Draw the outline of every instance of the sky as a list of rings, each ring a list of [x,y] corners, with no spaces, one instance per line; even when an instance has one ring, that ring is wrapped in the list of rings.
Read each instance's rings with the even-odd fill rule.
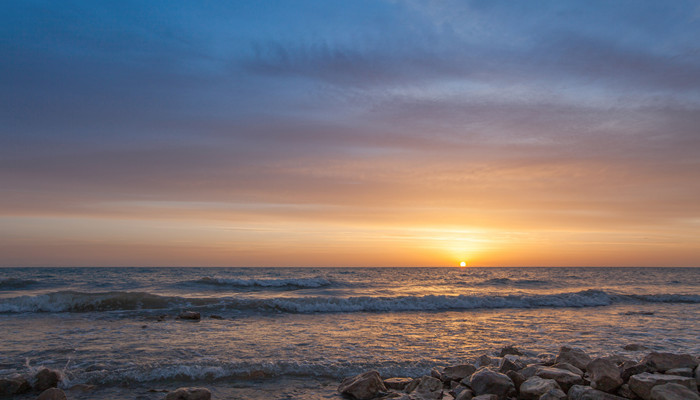
[[[0,2],[0,266],[453,266],[461,261],[480,266],[700,266],[700,1],[362,1],[40,1]]]

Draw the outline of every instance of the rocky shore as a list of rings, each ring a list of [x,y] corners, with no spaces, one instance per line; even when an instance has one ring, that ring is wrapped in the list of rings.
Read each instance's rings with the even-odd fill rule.
[[[429,375],[416,378],[406,377],[383,377],[375,370],[345,379],[340,385],[337,391],[350,398],[359,400],[382,399],[411,400],[627,400],[699,400],[700,370],[698,357],[694,355],[652,352],[638,360],[625,358],[617,355],[593,359],[581,349],[562,347],[556,356],[548,354],[533,355],[509,345],[493,356],[484,355],[470,363],[434,368]]]

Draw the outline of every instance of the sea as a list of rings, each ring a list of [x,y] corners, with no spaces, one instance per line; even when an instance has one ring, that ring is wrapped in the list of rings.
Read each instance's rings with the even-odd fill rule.
[[[0,268],[0,377],[18,374],[30,376],[41,366],[62,371],[61,387],[67,390],[70,399],[164,399],[164,390],[195,386],[210,388],[215,399],[341,399],[336,387],[343,378],[374,369],[384,377],[425,375],[434,367],[465,363],[483,354],[492,355],[505,345],[514,345],[532,355],[555,354],[562,345],[582,348],[593,356],[618,354],[637,359],[651,350],[700,354],[700,268],[133,268],[46,268]],[[175,318],[183,311],[200,311],[202,318],[197,322]],[[633,343],[647,348],[642,351],[627,351],[623,347]],[[36,394],[16,398],[35,398]]]

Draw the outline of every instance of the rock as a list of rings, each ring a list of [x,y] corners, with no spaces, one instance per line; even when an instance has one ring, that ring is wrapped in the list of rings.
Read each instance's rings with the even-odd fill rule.
[[[424,376],[420,378],[420,382],[413,392],[412,390],[412,396],[427,400],[438,400],[442,398],[442,382],[441,380],[431,376]]]
[[[524,354],[518,350],[515,346],[511,345],[509,345],[502,348],[499,354],[500,357],[505,357],[503,356],[510,355],[523,356]]]
[[[565,346],[561,347],[558,355],[555,361],[557,363],[568,363],[572,365],[581,370],[585,371],[586,367],[591,360],[591,359],[582,349],[572,348]]]
[[[568,363],[558,363],[551,366],[554,368],[566,370],[574,373],[580,376],[583,376],[583,371],[576,367]]]
[[[567,396],[562,390],[558,389],[551,389],[551,390],[544,394],[538,399],[540,400],[566,400]]]
[[[617,394],[618,395],[624,398],[631,399],[638,399],[638,397],[630,388],[628,384],[624,384],[618,389]]]
[[[445,367],[442,372],[442,376],[443,380],[450,381],[459,381],[471,375],[476,371],[476,366],[469,364],[461,364],[463,365],[451,366]]]
[[[473,392],[473,391],[465,386],[462,386],[459,390],[455,392],[454,396],[455,400],[469,400],[473,398],[474,397]]]
[[[543,368],[548,368],[544,366],[537,364],[531,364],[533,365],[529,365],[525,368],[519,371],[526,379],[536,375],[536,374],[539,370]]]
[[[174,391],[169,393],[165,396],[165,400],[211,400],[211,393],[208,389],[200,387],[192,387],[190,388],[179,388]]]
[[[624,350],[631,351],[640,351],[645,350],[648,348],[646,346],[639,344],[628,344],[622,347]]]
[[[523,363],[518,360],[511,360],[508,358],[503,358],[500,363],[498,371],[502,373],[506,373],[509,371],[518,371],[526,367]]]
[[[492,360],[489,356],[484,354],[478,358],[477,359],[474,364],[474,365],[477,369],[482,367],[491,365],[492,364]]]
[[[413,380],[412,378],[404,377],[395,377],[382,380],[386,388],[396,390],[404,390]]]
[[[199,312],[191,311],[184,311],[178,315],[178,319],[191,320],[200,320],[201,316]]]
[[[652,352],[645,357],[641,362],[645,364],[654,370],[654,372],[664,372],[671,369],[682,368],[689,368],[693,369],[698,366],[698,360],[694,357],[688,354],[660,353],[656,352]]]
[[[388,391],[377,371],[370,371],[359,375],[343,380],[338,388],[339,393],[350,395],[359,400],[366,400],[376,398],[380,393]]]
[[[644,400],[651,400],[651,389],[655,386],[671,383],[676,383],[686,387],[692,390],[696,390],[696,382],[693,378],[671,375],[667,375],[655,373],[653,374],[645,372],[640,374],[634,375],[629,379],[629,385],[632,391]]]
[[[556,363],[556,357],[554,354],[548,353],[541,353],[536,356],[539,360],[537,363],[547,366],[550,366]]]
[[[25,393],[31,390],[31,388],[27,380],[21,377],[14,377],[10,378],[6,378],[0,379],[0,397],[8,397],[16,394],[20,394]]]
[[[624,363],[620,368],[621,373],[621,377],[624,381],[628,381],[631,376],[643,373],[644,372],[653,372],[653,370],[644,363]]]
[[[67,391],[72,392],[87,392],[91,391],[95,389],[95,385],[81,384],[76,384],[67,389]]]
[[[571,400],[626,400],[624,398],[608,393],[594,389],[588,386],[575,385],[570,388],[568,392],[568,399]]]
[[[660,385],[653,387],[651,391],[651,400],[700,400],[700,396],[686,387],[675,383],[667,383],[669,384]]]
[[[404,392],[409,393],[411,393],[420,383],[420,377],[419,379],[415,379],[411,382],[404,388]]]
[[[499,400],[503,400],[512,393],[516,392],[514,384],[508,376],[488,369],[480,369],[471,375],[469,385],[476,395],[489,394],[493,394],[497,395]]]
[[[696,379],[697,385],[698,386],[700,386],[700,365],[697,367],[696,368],[694,374]]]
[[[67,400],[67,396],[66,395],[61,389],[55,388],[50,388],[45,390],[35,399],[38,400]]]
[[[223,318],[222,316],[218,315],[210,315],[209,319],[210,318],[213,319],[222,320]]]
[[[497,400],[500,398],[496,395],[492,394],[483,394],[485,395],[480,395],[472,398],[472,400]]]
[[[632,361],[627,358],[621,355],[617,354],[612,354],[614,355],[609,355],[601,358],[608,360],[612,362],[617,366],[621,365],[625,362]]]
[[[687,377],[692,377],[694,376],[693,371],[691,368],[673,368],[675,369],[670,369],[665,372],[665,374],[670,375],[675,375]]]
[[[57,387],[58,382],[61,380],[61,376],[58,371],[46,368],[41,368],[35,376],[36,382],[34,386],[34,389],[42,392],[48,389],[53,387]]]
[[[442,372],[437,368],[432,368],[430,372],[430,376],[431,376],[438,379],[443,380]]]
[[[537,400],[546,393],[553,389],[560,390],[559,385],[553,379],[544,379],[537,376],[533,376],[525,381],[519,388],[519,398],[527,400]]]
[[[587,367],[587,372],[593,388],[596,389],[607,392],[613,392],[624,383],[620,375],[619,369],[615,363],[607,359],[601,358],[597,358],[589,363]]]
[[[567,392],[574,385],[579,385],[583,383],[583,378],[580,376],[572,372],[567,370],[550,367],[541,367],[536,373],[535,375],[545,379],[552,379],[556,381],[559,385],[563,391]]]
[[[508,371],[506,374],[511,380],[514,384],[516,390],[520,390],[519,389],[522,384],[522,383],[526,381],[526,379],[520,372],[516,371]]]

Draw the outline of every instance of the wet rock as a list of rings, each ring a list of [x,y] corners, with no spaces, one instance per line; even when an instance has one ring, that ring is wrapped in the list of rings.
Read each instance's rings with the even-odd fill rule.
[[[11,378],[6,378],[0,379],[0,397],[8,397],[16,394],[20,394],[28,392],[31,388],[27,380],[21,377],[13,377]]]
[[[631,351],[642,351],[647,349],[647,347],[643,345],[639,344],[628,344],[622,347],[624,350]]]
[[[641,362],[652,368],[656,372],[664,372],[668,370],[679,368],[690,368],[692,369],[698,366],[698,360],[694,357],[688,354],[661,353],[657,352],[652,352],[645,357]]]
[[[36,382],[34,386],[34,389],[42,392],[48,389],[53,387],[57,387],[58,383],[61,379],[60,372],[50,369],[46,368],[42,368],[36,373],[35,378]]]
[[[552,379],[556,381],[559,385],[563,391],[567,392],[574,385],[579,385],[584,382],[582,377],[572,372],[567,370],[550,367],[542,367],[537,371],[535,375],[545,379]]]
[[[665,374],[670,375],[675,375],[687,377],[692,377],[694,376],[693,371],[691,368],[673,368],[675,369],[670,369],[665,372]]]
[[[660,385],[653,387],[651,391],[651,400],[700,400],[700,396],[686,387],[675,383],[667,383],[669,384]]]
[[[551,389],[540,397],[539,400],[566,400],[567,396],[562,390],[558,389]]]
[[[67,400],[67,396],[66,395],[61,389],[55,388],[50,388],[45,390],[35,399],[38,400]]]
[[[359,375],[343,380],[338,389],[339,392],[343,394],[349,395],[359,400],[366,400],[376,398],[380,393],[388,391],[377,371],[370,371]]]
[[[474,365],[477,369],[483,367],[488,366],[492,364],[492,360],[489,356],[484,354],[485,355],[481,355],[475,362]]]
[[[586,367],[591,360],[591,358],[581,349],[564,346],[561,347],[558,355],[555,361],[557,363],[568,363],[572,365],[581,370],[585,371]]]
[[[476,367],[471,364],[461,364],[463,365],[451,366],[445,367],[442,373],[442,379],[446,381],[459,381],[470,376],[476,371]]]
[[[401,391],[405,389],[413,380],[412,378],[404,377],[395,377],[382,380],[386,388],[395,390],[399,390]]]
[[[512,360],[508,358],[503,358],[500,363],[498,371],[502,373],[506,373],[509,371],[518,371],[526,367],[521,361],[517,360]]]
[[[503,356],[510,355],[523,356],[524,354],[517,349],[514,345],[509,345],[502,348],[499,354],[500,357],[505,357]]]
[[[597,358],[589,363],[587,367],[587,371],[592,388],[607,392],[613,392],[623,384],[618,367],[614,362],[604,358]]]
[[[178,315],[178,319],[189,320],[199,320],[201,319],[201,315],[199,312],[191,311],[184,311]]]
[[[629,379],[629,385],[632,391],[644,400],[651,400],[651,391],[653,387],[670,383],[675,383],[686,387],[693,391],[696,391],[696,381],[692,378],[654,373],[654,374],[645,372],[640,374],[634,375]]]
[[[527,400],[537,400],[546,393],[553,389],[560,390],[559,385],[553,379],[544,379],[537,376],[533,376],[525,381],[519,388],[519,398]]]
[[[499,400],[504,400],[509,395],[516,392],[514,384],[507,375],[487,369],[480,369],[471,375],[469,385],[476,395],[489,394],[493,394],[497,395]]]
[[[591,388],[590,386],[574,385],[569,389],[568,394],[568,399],[571,400],[625,400],[625,398]]]
[[[442,398],[442,381],[438,379],[431,376],[423,376],[420,380],[420,382],[413,392],[411,393],[413,397],[416,397],[422,400],[438,400]]]
[[[566,370],[574,373],[580,376],[583,376],[583,371],[576,367],[568,363],[558,363],[551,366],[554,368]]]
[[[526,381],[526,379],[520,372],[516,371],[510,371],[506,372],[506,374],[511,380],[514,384],[516,390],[520,390],[519,389],[522,384],[522,383]]]

